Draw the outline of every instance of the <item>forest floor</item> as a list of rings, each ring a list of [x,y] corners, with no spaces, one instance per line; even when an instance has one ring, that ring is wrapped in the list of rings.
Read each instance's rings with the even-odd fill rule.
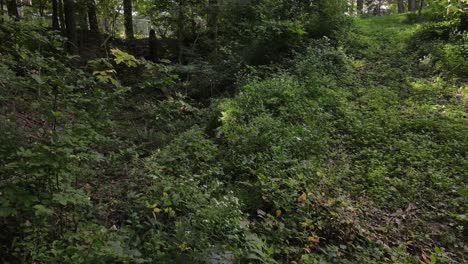
[[[138,59],[119,50],[111,57],[91,61],[79,69],[69,64],[68,57],[56,55],[61,42],[54,46],[54,35],[46,36],[47,30],[32,25],[11,23],[3,25],[6,45],[0,44],[0,104],[0,125],[4,136],[0,137],[0,179],[6,183],[0,190],[0,223],[6,227],[0,234],[0,249],[9,253],[6,259],[20,257],[39,263],[204,263],[217,256],[227,263],[464,263],[466,256],[467,167],[468,133],[467,117],[468,99],[466,79],[453,73],[461,69],[456,60],[443,61],[437,58],[458,58],[455,40],[438,38],[446,23],[431,25],[423,31],[424,23],[410,25],[402,15],[355,19],[348,36],[342,36],[339,46],[329,39],[310,40],[309,48],[282,69],[271,66],[268,72],[239,77],[234,95],[205,100],[211,104],[201,104],[188,95],[186,83],[196,88],[197,82],[181,81],[170,63],[157,64]],[[422,32],[436,33],[438,39],[422,40]],[[23,115],[34,122],[21,121]]]
[[[377,191],[374,196],[374,202],[383,197],[385,211],[377,211],[378,226],[390,237],[398,238],[389,244],[405,246],[407,252],[419,256],[422,262],[459,262],[468,251],[466,244],[466,183],[467,177],[466,170],[467,132],[468,88],[466,79],[435,69],[430,52],[426,52],[444,41],[435,40],[419,41],[415,40],[424,23],[418,24],[407,23],[405,14],[389,16],[366,18],[356,20],[351,41],[345,48],[346,52],[351,58],[359,80],[359,87],[353,93],[350,103],[364,115],[379,117],[374,124],[382,124],[372,134],[378,134],[380,129],[385,139],[377,144],[387,144],[387,147],[370,147],[374,153],[366,157],[370,160],[366,171],[373,181],[379,182],[378,178],[383,176],[386,182]],[[442,254],[438,245],[449,246],[450,250]],[[436,247],[437,254],[429,255],[430,247]],[[369,184],[364,193],[373,189],[374,182]],[[392,193],[395,187],[398,191],[388,196],[384,193]]]
[[[348,227],[338,223],[352,223],[351,232],[387,249],[392,263],[411,263],[415,260],[406,259],[401,255],[408,254],[428,263],[462,261],[466,251],[464,222],[466,218],[466,157],[468,128],[466,120],[468,101],[466,80],[436,69],[429,51],[443,44],[441,40],[422,42],[416,38],[424,24],[407,24],[405,15],[356,19],[348,40],[341,48],[347,59],[344,63],[338,54],[323,52],[320,45],[296,64],[286,76],[278,76],[248,85],[223,110],[223,126],[219,129],[227,134],[229,149],[252,149],[245,157],[257,162],[252,169],[258,178],[258,190],[266,206],[250,201],[256,196],[236,191],[243,203],[260,207],[270,215],[282,215],[284,225],[277,233],[294,230],[294,222],[303,217],[291,203],[281,202],[294,196],[294,187],[300,193],[301,184],[307,191],[297,199],[312,197],[315,210],[326,204],[330,206],[327,213],[314,211],[311,215],[321,215],[311,222],[316,231],[309,236],[309,249],[313,251],[318,240],[330,262],[333,254],[344,257],[347,248],[353,248],[353,263],[363,263],[380,254],[378,250],[362,249],[357,241],[351,242],[345,233]],[[284,178],[304,168],[294,165],[283,169],[285,156],[312,161],[314,154],[323,159],[316,176],[305,173],[309,179],[294,186],[294,177]],[[288,255],[288,240],[284,238],[282,255]],[[273,239],[270,233],[253,228],[258,233],[265,233],[266,240]],[[315,135],[300,133],[300,129],[314,131]],[[278,189],[284,181],[290,192]],[[256,145],[264,149],[255,157]],[[229,139],[229,133],[236,133],[239,138]],[[347,205],[334,207],[338,200]],[[252,216],[256,210],[243,209]],[[292,138],[297,138],[302,144],[297,145]],[[293,150],[278,155],[292,146]],[[268,226],[267,217],[260,216]],[[335,209],[340,216],[332,216]],[[359,256],[373,255],[368,259]]]
[[[412,263],[402,255],[407,254],[423,261],[460,261],[466,248],[463,236],[467,234],[464,225],[466,176],[464,171],[468,130],[466,122],[467,88],[464,80],[444,75],[430,66],[430,59],[418,53],[421,47],[413,46],[413,39],[421,25],[407,24],[403,15],[397,15],[357,19],[347,40],[338,51],[317,52],[322,46],[300,59],[286,74],[248,83],[239,94],[215,106],[222,116],[216,132],[220,137],[198,146],[187,145],[204,154],[208,147],[218,149],[219,153],[204,165],[199,165],[200,157],[183,159],[163,165],[177,169],[177,163],[188,163],[188,168],[209,178],[221,180],[223,192],[231,192],[240,199],[241,209],[248,217],[249,231],[266,241],[263,250],[270,253],[256,257],[264,261],[270,257],[288,262],[301,246],[308,252],[316,250],[323,253],[332,263],[334,251],[339,258],[353,259],[351,263],[366,262],[382,254],[395,263]],[[179,155],[176,149],[196,138],[193,131],[182,133],[153,157],[153,161]],[[364,238],[371,244],[383,246],[385,254],[376,249],[361,247],[362,240],[353,236]],[[318,164],[317,175],[312,175],[305,164]],[[297,227],[299,221],[301,225],[311,220],[310,230],[304,231]],[[305,174],[307,179],[295,179],[294,173]],[[340,59],[341,52],[346,56],[345,62]]]

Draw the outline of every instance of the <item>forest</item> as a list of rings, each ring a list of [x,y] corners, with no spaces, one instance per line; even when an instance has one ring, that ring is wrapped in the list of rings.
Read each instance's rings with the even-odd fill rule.
[[[0,263],[164,263],[251,264],[386,263],[419,264],[464,263],[468,262],[468,60],[468,0],[49,0],[0,0]]]

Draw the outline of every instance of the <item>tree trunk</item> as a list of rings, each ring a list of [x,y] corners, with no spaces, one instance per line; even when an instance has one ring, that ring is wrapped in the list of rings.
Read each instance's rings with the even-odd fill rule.
[[[55,30],[60,30],[58,14],[58,0],[52,0],[52,28]]]
[[[405,11],[404,4],[404,0],[398,0],[398,13],[404,13]]]
[[[1,16],[0,18],[0,22],[3,22],[4,8],[4,4],[3,0],[0,0],[0,16]]]
[[[355,14],[355,0],[351,0],[349,1],[348,2],[348,12],[350,16],[354,16]]]
[[[109,33],[111,31],[110,28],[110,23],[108,19],[106,18],[103,19],[104,31],[105,33]]]
[[[183,62],[183,49],[184,43],[183,45],[184,37],[184,0],[179,0],[178,10],[177,25],[177,32],[178,52],[178,60],[181,65]]]
[[[364,0],[357,0],[357,11],[358,15],[362,15],[363,14]]]
[[[94,0],[88,0],[87,5],[88,19],[90,30],[90,31],[94,33],[98,33],[99,32],[99,28],[98,23],[96,12],[96,5]]]
[[[209,0],[209,12],[207,21],[209,38],[211,39],[212,43],[215,53],[216,55],[218,52],[218,17],[219,7],[218,0]]]
[[[66,28],[67,46],[67,50],[72,54],[77,54],[78,52],[77,39],[77,28],[76,24],[75,7],[75,1],[73,0],[64,0],[64,4],[65,22]]]
[[[424,5],[424,0],[420,0],[419,10],[418,11],[418,15],[421,16],[423,7]]]
[[[47,7],[47,0],[42,1],[42,0],[39,3],[39,12],[41,17],[45,17],[45,10]]]
[[[382,4],[382,0],[378,0],[376,8],[376,13],[378,16],[382,15],[382,9],[381,9],[383,2]]]
[[[460,32],[466,31],[468,27],[468,12],[462,12],[460,15],[460,23],[458,29],[459,27]],[[463,6],[458,6],[461,7]]]
[[[154,61],[155,63],[158,59],[158,41],[156,37],[156,34],[154,29],[151,29],[149,33],[149,42],[150,56],[150,60]]]
[[[64,11],[64,7],[63,0],[58,0],[58,15],[60,23],[60,29],[62,32],[62,34],[65,34],[66,32],[66,27]]]
[[[408,0],[408,10],[410,11],[414,11],[415,9],[415,0]]]
[[[8,15],[16,20],[19,20],[20,16],[19,18],[18,8],[16,0],[6,0]]]
[[[88,22],[87,5],[87,1],[74,0],[76,1],[80,1],[75,4],[75,8],[77,16],[76,16],[78,27],[80,32],[85,33],[89,31],[88,26]],[[82,37],[86,34],[82,34],[80,36]]]
[[[132,0],[123,0],[124,12],[124,18],[125,34],[127,39],[133,39],[134,37],[133,27],[132,12]]]

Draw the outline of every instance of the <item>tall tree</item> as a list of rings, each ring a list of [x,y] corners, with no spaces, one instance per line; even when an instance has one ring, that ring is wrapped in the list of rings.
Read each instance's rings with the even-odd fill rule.
[[[16,20],[19,20],[20,16],[19,15],[18,8],[16,0],[6,0],[7,8],[8,15]]]
[[[132,0],[123,0],[124,14],[124,20],[125,34],[127,39],[132,39],[134,38],[133,25],[133,19],[132,14],[133,10],[132,5]]]
[[[75,8],[77,23],[78,29],[82,32],[87,32],[89,28],[88,25],[88,16],[87,9],[88,1],[86,0],[75,0]],[[84,34],[79,35],[83,37],[84,37]]]
[[[181,65],[183,62],[184,36],[185,32],[184,31],[185,16],[184,11],[184,0],[179,0],[178,2],[177,17],[177,33],[178,53],[178,60]]]
[[[382,15],[382,7],[384,0],[378,0],[376,4],[375,11],[376,15]]]
[[[52,28],[55,30],[60,30],[59,22],[58,7],[58,0],[52,0]]]
[[[150,60],[155,61],[159,60],[158,59],[158,41],[156,35],[156,33],[154,29],[151,29],[149,33],[149,42],[150,56]]]
[[[357,9],[358,15],[359,15],[363,14],[364,2],[364,0],[357,0]]]
[[[207,21],[208,31],[209,37],[211,40],[214,49],[216,55],[218,51],[218,21],[219,7],[218,0],[209,0],[209,11]]]
[[[355,14],[355,0],[348,0],[348,14],[352,16],[356,15]]]
[[[3,16],[0,18],[0,22],[3,22],[4,8],[4,4],[3,0],[0,0],[0,16]]]
[[[403,13],[405,12],[404,5],[404,0],[398,0],[398,13]]]
[[[64,35],[66,32],[66,28],[64,7],[63,0],[58,0],[58,15],[60,23],[60,29]]]
[[[65,21],[66,29],[67,45],[67,49],[70,53],[74,54],[78,53],[77,32],[76,20],[75,11],[75,4],[76,6],[75,0],[64,0],[64,5]]]
[[[418,13],[419,17],[421,15],[424,4],[424,0],[420,0]]]
[[[414,11],[415,9],[416,4],[415,0],[408,0],[408,10],[410,11]]]
[[[32,1],[32,6],[37,7],[37,8],[39,12],[40,17],[45,17],[45,12],[47,5],[48,0],[38,0],[36,1]]]
[[[365,1],[366,11],[369,15],[370,14],[376,15],[377,7],[376,9],[377,5],[375,0],[367,0]]]
[[[88,0],[87,2],[87,6],[88,20],[90,31],[94,33],[98,33],[99,32],[99,28],[98,23],[96,12],[96,5],[95,0]]]

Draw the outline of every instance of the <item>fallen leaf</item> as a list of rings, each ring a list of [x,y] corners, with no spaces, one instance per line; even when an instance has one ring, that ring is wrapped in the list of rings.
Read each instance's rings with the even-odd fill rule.
[[[302,193],[297,199],[298,202],[301,203],[305,202],[307,199],[307,194],[304,192],[302,192]]]

